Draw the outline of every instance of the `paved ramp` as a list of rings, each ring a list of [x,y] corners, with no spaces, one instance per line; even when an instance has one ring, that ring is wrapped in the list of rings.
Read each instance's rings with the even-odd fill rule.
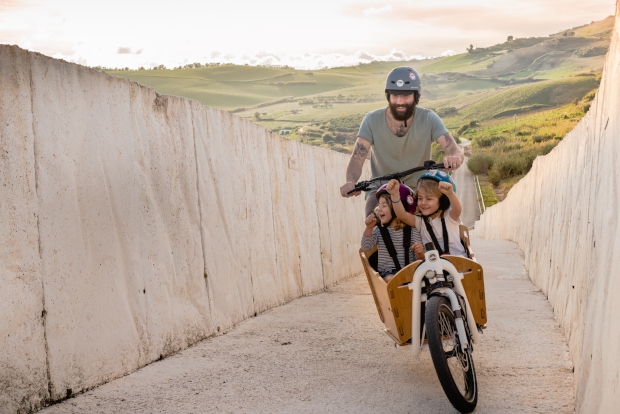
[[[396,348],[383,331],[365,277],[360,275],[339,284],[323,293],[302,298],[243,322],[225,334],[210,338],[178,354],[152,364],[134,373],[41,411],[46,414],[59,413],[271,413],[278,412],[311,413],[448,413],[455,412],[440,388],[428,351],[423,352],[419,360],[414,360],[408,347]],[[573,376],[566,345],[545,296],[527,278],[520,250],[511,242],[479,240],[473,236],[474,249],[486,272],[486,281],[489,325],[474,353],[480,388],[477,413],[572,413],[574,402]]]

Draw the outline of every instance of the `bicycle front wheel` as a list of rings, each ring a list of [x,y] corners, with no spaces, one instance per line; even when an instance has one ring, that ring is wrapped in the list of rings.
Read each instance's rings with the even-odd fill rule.
[[[427,301],[425,320],[428,343],[433,363],[444,392],[454,407],[462,413],[470,413],[475,409],[477,402],[477,383],[474,365],[469,347],[465,352],[461,349],[454,315],[449,300],[442,296],[433,296]]]

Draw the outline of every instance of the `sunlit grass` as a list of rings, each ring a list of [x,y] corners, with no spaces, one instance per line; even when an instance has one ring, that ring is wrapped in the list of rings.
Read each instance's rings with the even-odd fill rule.
[[[483,175],[478,176],[478,177],[484,203],[485,209],[499,202],[498,198],[496,194],[492,185],[488,181],[487,177]]]

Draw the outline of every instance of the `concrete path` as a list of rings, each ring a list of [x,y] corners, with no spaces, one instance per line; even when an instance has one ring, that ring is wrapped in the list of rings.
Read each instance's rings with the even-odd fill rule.
[[[343,282],[323,293],[299,299],[246,321],[224,334],[206,340],[178,354],[143,368],[137,372],[43,410],[44,414],[63,413],[415,413],[454,413],[438,382],[428,351],[424,351],[416,362],[407,347],[397,348],[385,334],[364,275]],[[478,240],[474,234],[473,245],[478,258],[485,270],[489,324],[474,354],[479,384],[479,401],[476,413],[572,413],[574,402],[573,374],[565,343],[546,298],[527,278],[520,250],[511,242]]]

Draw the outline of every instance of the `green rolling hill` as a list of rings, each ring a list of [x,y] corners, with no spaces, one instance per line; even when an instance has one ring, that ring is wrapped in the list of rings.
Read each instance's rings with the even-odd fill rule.
[[[388,72],[397,65],[413,66],[422,75],[423,89],[420,105],[437,111],[453,134],[471,138],[475,152],[489,154],[493,148],[477,146],[476,141],[499,135],[504,149],[542,146],[531,137],[553,137],[556,143],[567,132],[566,119],[573,123],[586,112],[598,86],[615,19],[611,16],[603,20],[543,37],[515,39],[485,48],[471,48],[465,53],[449,57],[401,62],[376,62],[350,67],[315,70],[298,70],[287,67],[262,67],[231,65],[207,65],[193,64],[183,68],[148,70],[105,70],[110,74],[129,79],[154,88],[158,93],[182,96],[238,114],[277,132],[284,129],[291,130],[290,138],[350,154],[360,120],[366,112],[385,106],[383,83]],[[500,186],[523,173],[495,175],[491,165],[491,178],[499,194],[510,189]],[[528,158],[547,151],[550,143],[546,141],[544,150],[532,150]],[[517,125],[527,126],[527,134],[517,135]],[[555,131],[549,130],[551,124],[563,125]],[[546,132],[537,135],[537,128]]]

